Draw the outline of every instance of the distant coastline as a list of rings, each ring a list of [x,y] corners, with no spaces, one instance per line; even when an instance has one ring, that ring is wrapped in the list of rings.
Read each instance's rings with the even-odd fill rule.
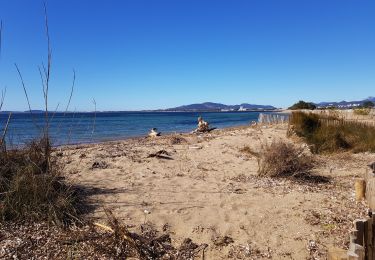
[[[112,111],[59,111],[49,111],[49,114],[64,114],[64,113],[68,114],[91,113],[139,113],[143,112],[148,113],[231,113],[258,112],[280,112],[284,110],[282,109],[256,109],[240,111],[236,110],[229,111],[217,110],[165,110],[162,109],[158,110],[134,110]],[[38,114],[43,114],[46,112],[44,111],[0,111],[0,114],[10,114],[8,113],[17,114],[25,114],[29,113]]]

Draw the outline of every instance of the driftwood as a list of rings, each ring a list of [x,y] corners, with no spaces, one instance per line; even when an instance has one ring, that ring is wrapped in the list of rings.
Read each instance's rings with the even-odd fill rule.
[[[173,159],[167,151],[163,150],[160,150],[154,153],[149,154],[148,157],[148,158],[155,157],[160,159],[164,159],[171,160]]]
[[[198,120],[198,124],[197,128],[193,131],[191,132],[194,133],[201,133],[212,132],[210,131],[217,129],[213,127],[209,127],[209,123],[203,120],[202,117],[199,117]]]
[[[115,231],[110,227],[100,223],[94,222],[93,225],[102,229],[109,232],[114,233]],[[128,241],[133,244],[135,244],[134,240],[125,234],[121,234],[123,235],[123,239],[127,240]]]

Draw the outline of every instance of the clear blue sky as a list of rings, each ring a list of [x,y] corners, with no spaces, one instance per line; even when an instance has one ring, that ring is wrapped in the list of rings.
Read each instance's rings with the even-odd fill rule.
[[[168,0],[78,0],[47,0],[53,57],[51,89],[51,110],[59,101],[62,109],[68,98],[73,68],[77,71],[76,89],[73,97],[71,110],[93,110],[92,98],[96,99],[98,110],[130,110],[163,108],[198,102],[208,101],[235,104],[246,102],[260,104],[270,104],[282,107],[301,99],[311,101],[333,101],[361,99],[375,94],[375,0],[274,0]],[[22,71],[28,88],[33,109],[42,108],[42,92],[37,66],[46,59],[46,42],[44,32],[43,2],[38,0],[0,0],[0,17],[4,25],[2,51],[0,62],[0,87],[8,86],[5,110],[26,110],[27,107],[14,65],[15,61]]]

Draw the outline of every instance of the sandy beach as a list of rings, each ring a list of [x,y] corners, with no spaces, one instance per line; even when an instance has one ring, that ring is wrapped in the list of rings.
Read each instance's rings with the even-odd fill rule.
[[[375,160],[375,154],[351,154],[347,153],[329,156],[315,156],[319,163],[313,173],[326,177],[327,181],[299,181],[277,178],[261,178],[257,176],[258,166],[257,157],[240,150],[248,145],[253,151],[259,151],[262,144],[276,140],[283,140],[308,149],[298,138],[286,138],[287,125],[280,124],[272,126],[237,127],[213,131],[202,135],[188,134],[175,134],[151,139],[146,137],[106,143],[73,146],[62,148],[62,159],[66,165],[65,170],[71,180],[82,185],[88,190],[90,203],[96,208],[89,216],[96,221],[105,223],[104,207],[111,209],[132,230],[137,230],[142,223],[152,223],[156,229],[171,234],[173,244],[179,245],[186,238],[191,238],[195,243],[206,244],[205,259],[324,259],[329,246],[347,247],[348,243],[348,232],[353,220],[366,214],[366,204],[354,202],[354,179],[363,175],[366,171],[367,164]]]

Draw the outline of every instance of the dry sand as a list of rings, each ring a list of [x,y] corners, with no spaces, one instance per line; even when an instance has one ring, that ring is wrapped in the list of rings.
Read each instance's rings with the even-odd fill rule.
[[[216,131],[198,136],[189,134],[173,135],[153,139],[143,138],[65,148],[63,158],[67,163],[66,169],[71,179],[85,186],[90,192],[90,202],[98,208],[90,215],[99,222],[105,222],[102,205],[111,208],[118,217],[132,229],[136,229],[145,222],[153,223],[157,229],[170,233],[175,244],[180,244],[184,238],[190,238],[196,243],[206,243],[205,259],[325,259],[328,246],[333,245],[344,247],[348,241],[347,233],[351,226],[351,221],[366,214],[365,204],[354,202],[353,178],[364,175],[366,164],[375,160],[374,154],[343,154],[335,156],[318,156],[320,163],[316,170],[316,174],[331,177],[330,183],[304,183],[283,179],[257,178],[257,158],[240,151],[245,145],[258,152],[262,143],[280,139],[303,145],[299,140],[286,138],[287,126],[241,127]],[[162,158],[151,155],[159,151]]]

